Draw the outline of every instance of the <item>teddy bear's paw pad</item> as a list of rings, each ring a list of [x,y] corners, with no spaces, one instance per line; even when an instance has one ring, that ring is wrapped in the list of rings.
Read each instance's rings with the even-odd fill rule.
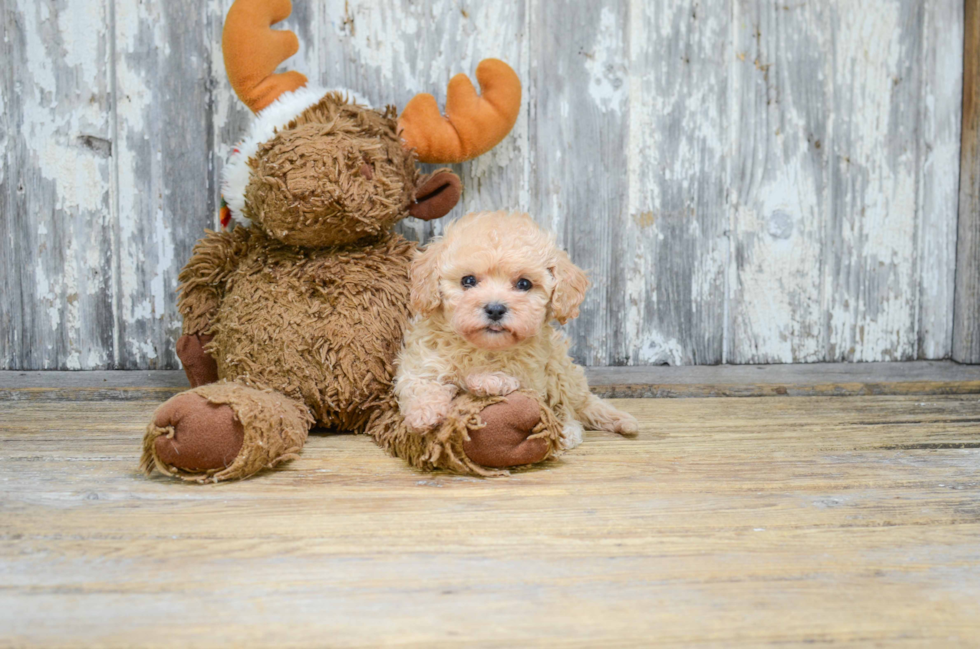
[[[176,344],[176,352],[182,363],[191,386],[196,387],[218,381],[217,363],[208,353],[204,351],[204,347],[213,339],[213,335],[201,334],[195,335],[181,335]]]
[[[173,397],[158,409],[154,417],[154,425],[160,428],[172,428],[173,432],[168,435],[162,435],[154,440],[154,450],[159,460],[168,465],[190,472],[206,471],[228,467],[235,459],[243,446],[244,430],[230,406],[213,404],[198,394],[185,393]]]
[[[541,418],[540,406],[536,401],[524,395],[515,393],[508,396],[506,400],[486,407],[480,413],[480,417],[486,426],[468,432],[470,439],[463,444],[463,450],[472,461],[482,466],[496,468],[512,467],[531,464],[541,461],[548,455],[548,442],[541,438],[529,439]]]

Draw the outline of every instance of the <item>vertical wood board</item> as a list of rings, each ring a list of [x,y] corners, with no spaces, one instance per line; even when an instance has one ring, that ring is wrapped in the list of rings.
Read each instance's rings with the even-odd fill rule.
[[[743,1],[736,3],[736,57],[733,78],[739,103],[731,191],[735,238],[731,275],[731,353],[727,360],[737,363],[898,360],[948,355],[952,254],[949,225],[954,203],[949,179],[957,170],[952,151],[957,131],[949,126],[959,73],[951,50],[956,48],[958,32],[943,30],[956,15],[957,2],[926,5],[912,0],[899,2],[858,2],[779,4]]]
[[[948,358],[952,350],[954,285],[955,281],[957,225],[952,215],[958,212],[960,176],[959,172],[963,63],[964,0],[934,0],[925,4],[922,42],[920,58],[922,85],[920,96],[920,133],[918,175],[919,236],[917,254],[919,302],[918,309],[918,359]]]
[[[0,171],[0,369],[81,369],[113,367],[115,355],[112,263],[114,248],[111,196],[113,135],[110,6],[106,0],[7,0],[2,4],[3,37],[0,43],[0,142],[3,146],[3,162]]]
[[[532,163],[532,213],[539,223],[557,233],[560,244],[567,249],[573,260],[590,273],[593,285],[581,308],[581,315],[568,328],[576,360],[593,365],[625,364],[625,359],[615,351],[623,347],[622,338],[625,333],[625,313],[621,303],[625,271],[622,259],[623,220],[628,219],[628,149],[627,142],[629,111],[628,26],[630,11],[628,1],[566,4],[536,0],[532,15],[531,57],[535,64],[528,84],[532,98],[530,140],[534,156]]]
[[[959,207],[955,289],[955,306],[953,344],[953,359],[961,362],[980,363],[980,1],[966,0],[962,129],[962,144],[959,191]]]
[[[829,35],[827,7],[814,3],[783,8],[767,2],[741,0],[734,5],[734,48],[730,72],[735,116],[730,147],[729,194],[733,242],[729,271],[730,337],[726,361],[736,363],[755,363],[822,360],[827,352],[827,340],[820,267],[826,254],[821,227],[829,221],[827,147],[832,101],[824,80],[832,73],[826,69]]]
[[[118,176],[116,207],[118,297],[116,301],[119,366],[130,368],[168,368],[178,366],[173,344],[180,335],[181,319],[176,308],[177,275],[189,256],[193,245],[213,219],[215,207],[209,176],[211,128],[209,80],[212,49],[207,29],[208,13],[197,0],[115,0],[116,78],[117,115],[115,158]]]
[[[635,365],[660,365],[717,364],[724,359],[725,309],[725,284],[729,246],[726,190],[730,119],[728,62],[731,55],[731,0],[681,0],[667,3],[631,3],[628,144],[628,210],[614,224],[616,232],[609,255],[622,269],[621,284],[611,284],[607,299],[612,309],[625,315],[614,323],[622,328],[615,361]]]

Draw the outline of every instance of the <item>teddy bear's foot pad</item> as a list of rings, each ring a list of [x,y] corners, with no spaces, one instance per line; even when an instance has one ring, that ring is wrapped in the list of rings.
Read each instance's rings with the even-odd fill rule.
[[[212,403],[198,394],[184,393],[169,400],[158,409],[154,418],[154,425],[159,428],[173,428],[173,434],[159,436],[153,441],[156,456],[167,465],[189,472],[200,472],[223,468],[231,465],[241,450],[244,440],[244,430],[231,407]]]
[[[541,408],[537,401],[520,393],[513,393],[504,400],[486,407],[480,413],[480,418],[486,426],[469,431],[469,439],[463,443],[463,450],[469,459],[483,467],[500,468],[528,465],[544,460],[550,451],[547,439],[532,436],[541,419]]]
[[[245,478],[298,457],[314,419],[305,405],[270,389],[261,389],[230,381],[221,381],[195,388],[172,398],[158,408],[144,436],[140,468],[147,476],[155,470],[169,476],[200,483],[208,483]]]

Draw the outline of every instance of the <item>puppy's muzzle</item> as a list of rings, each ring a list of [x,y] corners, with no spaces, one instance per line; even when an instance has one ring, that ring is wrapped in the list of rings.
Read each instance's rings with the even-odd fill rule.
[[[499,322],[506,314],[508,310],[507,306],[498,302],[495,302],[484,305],[484,312],[489,320],[495,322]]]

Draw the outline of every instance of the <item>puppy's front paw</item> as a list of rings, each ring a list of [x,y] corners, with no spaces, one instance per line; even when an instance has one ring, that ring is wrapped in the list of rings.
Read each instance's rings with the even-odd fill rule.
[[[445,421],[451,406],[447,403],[435,403],[433,404],[417,405],[407,412],[404,416],[404,420],[406,425],[412,432],[423,433],[435,428]]]
[[[465,380],[465,385],[468,392],[477,396],[505,396],[520,389],[520,384],[517,379],[501,372],[487,372],[485,373],[474,373],[467,376]]]
[[[570,450],[582,444],[584,431],[581,423],[575,420],[570,420],[564,426],[561,435],[562,443],[561,445],[563,450]]]

